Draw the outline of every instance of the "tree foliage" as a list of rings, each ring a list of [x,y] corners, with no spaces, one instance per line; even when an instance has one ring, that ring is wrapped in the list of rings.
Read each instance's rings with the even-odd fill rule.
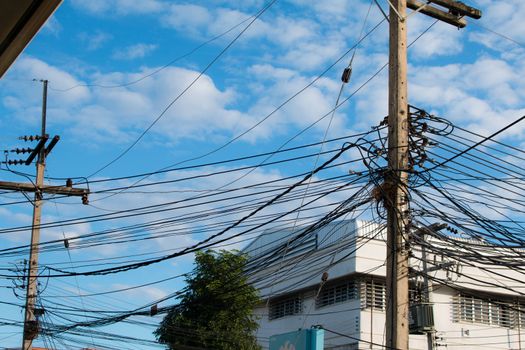
[[[217,252],[212,251],[198,252],[196,256],[194,270],[186,276],[186,290],[180,297],[180,303],[169,311],[155,332],[158,340],[168,345],[170,349],[186,349],[199,348],[225,350],[248,350],[261,349],[258,345],[254,334],[258,326],[252,310],[259,301],[257,290],[247,282],[247,278],[243,272],[247,257],[237,252],[223,251]]]

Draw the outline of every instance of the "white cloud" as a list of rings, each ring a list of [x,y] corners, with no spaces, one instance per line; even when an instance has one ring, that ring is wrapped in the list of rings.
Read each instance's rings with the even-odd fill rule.
[[[189,4],[175,4],[170,6],[169,10],[165,12],[161,18],[161,23],[168,27],[202,40],[222,34],[226,31],[234,27],[236,28],[230,33],[230,37],[240,32],[251,20],[252,14],[226,8],[220,8],[210,9],[204,6]],[[269,27],[263,19],[259,18],[252,25],[241,37],[241,41],[246,41],[255,37],[259,38],[264,36]]]
[[[142,58],[149,54],[157,48],[157,45],[140,43],[138,44],[132,45],[122,49],[116,50],[113,55],[113,58],[117,59],[126,60],[130,60],[138,58]]]
[[[462,43],[465,39],[465,33],[457,28],[443,22],[438,22],[421,37],[409,50],[411,57],[418,59],[423,59],[427,60],[434,57],[447,56],[455,55],[462,51],[463,47]],[[417,14],[409,18],[407,23],[408,29],[408,42],[412,43],[417,37],[431,26],[435,20],[421,14]]]
[[[348,12],[351,12],[351,6],[359,6],[362,4],[346,0],[334,0],[330,1],[325,1],[315,2],[305,1],[305,3],[308,3],[313,6],[316,12],[324,16],[328,16],[331,18],[336,18],[340,20],[344,20]],[[355,7],[353,10],[356,11]]]
[[[151,286],[142,287],[137,289],[131,289],[123,293],[126,295],[132,300],[139,297],[148,300],[158,300],[163,298],[169,294],[166,291],[160,288]],[[133,285],[123,284],[112,284],[112,290],[117,290],[134,287]]]
[[[409,92],[411,102],[428,109],[433,109],[440,115],[474,131],[488,135],[498,130],[524,114],[525,109],[521,101],[523,97],[522,89],[523,83],[516,70],[521,71],[524,63],[511,64],[502,60],[482,56],[471,64],[453,64],[433,67],[425,66],[411,66],[411,81]],[[523,134],[525,126],[517,125],[505,133],[506,136],[518,136]]]
[[[201,6],[190,4],[181,5],[175,4],[170,6],[169,10],[161,18],[162,23],[166,25],[182,31],[186,31],[191,35],[199,35],[199,32],[208,25],[211,21],[212,16],[207,8]]]
[[[198,76],[198,72],[176,67],[168,67],[158,74],[138,84],[115,89],[90,89],[86,87],[75,88],[64,93],[50,90],[48,105],[50,109],[57,109],[52,122],[63,124],[74,135],[93,138],[93,141],[128,142],[149,125],[178,94],[182,91]],[[230,89],[220,90],[209,76],[204,75],[168,111],[156,127],[152,129],[151,134],[160,135],[174,141],[186,138],[200,139],[225,133],[229,135],[245,129],[253,122],[252,118],[234,109],[230,109],[229,105],[235,102],[236,92]],[[68,88],[82,83],[67,72],[36,59],[24,57],[12,72],[14,76],[27,78],[44,74],[50,80],[50,86],[56,89]],[[10,86],[12,93],[3,101],[13,108],[17,106],[16,99],[25,99],[25,109],[32,105],[36,107],[42,103],[39,89],[34,89],[34,94],[28,95],[25,87],[13,81]],[[145,69],[133,74],[119,73],[95,76],[97,81],[104,84],[118,84],[133,80],[152,72],[155,69]],[[26,113],[20,109],[19,114]]]
[[[314,69],[336,57],[349,47],[345,41],[357,39],[365,16],[371,5],[367,2],[352,3],[347,0],[339,0],[335,2],[314,4],[302,1],[294,1],[301,16],[279,12],[275,15],[265,14],[256,20],[242,36],[236,46],[250,46],[254,40],[259,40],[259,44],[268,45],[265,56],[269,62],[282,64],[298,70],[307,71]],[[227,30],[237,26],[227,37],[231,38],[242,30],[248,23],[260,2],[246,3],[241,4],[229,1],[221,1],[212,6],[195,3],[175,3],[148,1],[137,9],[131,7],[125,13],[149,13],[157,15],[163,25],[200,40],[205,40],[222,34]],[[125,12],[119,8],[126,2],[122,0],[113,0],[106,3],[78,3],[77,6],[85,6],[87,10],[96,13],[107,13],[111,6],[115,7],[114,11],[118,13]],[[372,11],[369,20],[374,22],[380,18],[377,11]],[[352,11],[344,11],[351,6]]]
[[[98,31],[94,33],[89,33],[83,32],[79,34],[79,39],[85,43],[86,47],[87,50],[92,51],[96,50],[102,47],[105,43],[109,41],[112,37],[110,34],[99,31]]]
[[[175,209],[170,211],[154,213],[144,216],[133,216],[116,221],[111,221],[109,227],[113,228],[160,220],[172,220],[162,226],[150,227],[141,232],[135,230],[118,232],[114,234],[97,236],[91,243],[100,243],[110,235],[124,244],[111,243],[86,249],[72,249],[79,247],[84,240],[70,240],[71,253],[78,255],[72,260],[77,261],[80,256],[92,258],[114,256],[124,256],[128,253],[154,252],[158,255],[169,254],[158,250],[170,249],[177,251],[220,231],[224,226],[224,209],[229,205],[248,204],[254,197],[239,200],[238,196],[254,194],[254,188],[246,188],[234,191],[233,188],[241,188],[248,185],[279,180],[283,177],[278,171],[260,168],[253,171],[247,170],[220,174],[233,168],[219,165],[194,170],[183,170],[155,176],[143,181],[143,184],[159,181],[166,182],[146,188],[150,191],[146,197],[141,193],[125,192],[98,203],[98,198],[107,196],[96,192],[110,187],[131,185],[132,180],[121,180],[117,182],[92,184],[91,189],[94,193],[90,198],[94,205],[103,207],[102,214],[115,210],[128,210],[133,208],[180,200],[179,204],[160,207],[162,209]],[[98,214],[96,207],[65,204],[58,204],[56,209],[57,215],[45,215],[43,222],[48,222]],[[108,228],[108,222],[64,226],[64,234],[69,238],[96,231],[99,226]],[[300,195],[304,189],[298,189],[292,201],[273,205],[265,210],[260,215],[283,213],[299,205]],[[238,180],[229,187],[230,191],[210,197],[215,200],[224,198],[224,202],[216,203],[203,199],[191,201],[190,197],[211,193],[234,180]],[[335,193],[330,198],[326,197],[315,204],[321,206],[305,215],[313,215],[326,210],[323,206],[346,197],[346,193]],[[57,227],[50,229],[43,229],[42,242],[52,239],[63,239],[63,228]],[[51,257],[65,259],[65,250],[59,249],[56,253],[43,251],[41,257],[43,264]],[[153,299],[161,298],[164,293],[161,289],[139,289]],[[237,212],[233,210],[228,215],[228,220],[234,221],[246,215],[252,209]],[[239,242],[247,237],[243,236],[229,241],[228,248],[238,248],[247,243]],[[218,174],[181,182],[170,183],[166,181],[206,174]],[[265,191],[257,197],[263,201],[281,191],[265,194],[269,187],[264,186],[258,189]],[[4,218],[9,217],[14,220],[13,212],[0,208],[0,215]],[[21,239],[16,243],[27,244],[27,234],[18,234],[12,236]],[[174,260],[185,263],[182,268],[189,266],[190,255]],[[136,242],[126,241],[137,236],[155,239]],[[30,215],[17,218],[25,224],[30,221]],[[117,286],[115,282],[111,281],[114,290],[126,287],[128,283]],[[285,186],[296,180],[287,180],[276,183]],[[220,238],[228,237],[238,231],[232,230]],[[187,204],[199,203],[200,205],[183,207]],[[46,207],[46,212],[54,212],[53,208]],[[206,232],[196,233],[196,227]],[[290,215],[289,219],[293,219],[296,215]],[[11,225],[12,221],[3,220]],[[192,222],[191,217],[198,218]],[[102,290],[109,289],[105,285]],[[210,213],[216,211],[215,216]],[[73,267],[66,267],[70,271]]]
[[[176,143],[184,139],[207,140],[211,142],[222,142],[247,130],[289,97],[311,82],[314,77],[305,76],[294,70],[275,67],[270,65],[255,65],[249,71],[255,78],[252,84],[253,91],[261,90],[266,92],[258,96],[244,110],[238,102],[247,96],[231,88],[219,89],[211,77],[204,74],[178,101],[173,100],[200,74],[195,71],[177,67],[169,67],[137,84],[109,89],[82,86],[63,92],[50,89],[48,107],[53,116],[52,122],[63,126],[71,137],[88,138],[95,144],[104,142],[124,144],[134,141],[169,104],[174,102],[155,126],[148,133],[149,140]],[[330,111],[334,106],[340,83],[327,78],[322,78],[261,125],[248,134],[244,139],[250,142],[287,133],[292,128],[304,128]],[[83,83],[69,73],[37,59],[25,57],[13,72],[13,76],[20,77],[46,72],[53,89],[66,89]],[[41,102],[40,89],[35,89],[32,95],[28,97],[26,88],[13,82],[10,87],[11,95],[3,97],[4,105],[18,115],[27,113],[28,108],[39,109]],[[153,72],[157,68],[145,68],[135,73],[114,72],[106,74],[96,73],[89,80],[101,85],[123,85]],[[334,130],[345,131],[344,123],[339,111],[332,126]],[[314,130],[324,131],[326,120],[315,126]]]
[[[501,60],[490,58],[483,58],[485,57],[479,59],[471,65],[465,69],[466,76],[464,78],[468,88],[491,89],[513,80],[515,73],[510,65],[506,62]]]
[[[43,31],[47,32],[55,36],[58,36],[62,29],[62,26],[56,17],[57,16],[51,16],[46,22],[43,28]]]
[[[306,127],[329,113],[335,107],[335,101],[340,85],[327,78],[321,78],[313,85],[302,92],[282,108],[268,121],[261,126],[257,131],[266,135],[272,135],[289,132],[288,127],[293,126],[300,128]],[[261,78],[261,89],[266,92],[251,107],[249,114],[264,115],[272,111],[285,100],[299,91],[315,78],[304,76],[293,70],[275,67],[267,65],[254,65],[248,71],[253,75]],[[332,126],[336,130],[343,130],[343,123],[336,112],[336,118]],[[316,125],[315,129],[324,130],[328,121],[327,117],[323,122]]]
[[[490,31],[494,31],[514,40],[520,41],[521,43],[525,42],[525,29],[522,24],[525,13],[525,2],[518,0],[501,1],[485,0],[477,0],[483,11],[483,16],[479,21],[482,26],[490,30],[481,29],[471,34],[470,38],[491,48],[501,50],[507,50],[510,48],[515,48],[516,44]]]
[[[25,56],[21,56],[16,65],[11,72],[12,76],[16,76],[18,80],[30,81],[34,79],[38,80],[43,79],[48,79],[50,88],[49,95],[53,95],[53,91],[50,89],[57,88],[75,86],[84,83],[71,74],[57,67],[52,66],[36,58]],[[15,80],[6,82],[8,89],[11,93],[3,101],[8,103],[7,107],[12,107],[18,106],[21,108],[29,108],[32,102],[36,105],[41,103],[41,88],[28,88],[27,84],[20,84]],[[80,104],[87,101],[92,96],[86,87],[79,87],[66,94],[62,94],[59,102],[66,106],[72,106]],[[35,87],[42,83],[35,81],[34,84]],[[23,120],[29,116],[24,117],[20,119]]]
[[[30,225],[32,221],[32,216],[28,214],[19,212],[15,209],[7,209],[3,206],[0,210],[0,217],[4,223],[4,226],[11,226],[13,227]],[[25,244],[29,239],[30,235],[29,230],[25,232],[18,232],[8,233],[2,234],[2,237],[11,241],[16,242],[20,244]]]
[[[320,23],[315,20],[306,18],[298,19],[291,16],[279,15],[277,16],[263,16],[257,19],[247,31],[240,38],[241,45],[250,45],[253,40],[259,40],[268,45],[277,45],[278,48],[267,51],[268,61],[277,62],[301,70],[310,70],[317,67],[340,54],[345,47],[345,38],[339,27],[325,34],[324,23]],[[206,7],[197,5],[171,5],[169,11],[161,18],[162,24],[195,37],[201,40],[219,35],[241,23],[230,35],[230,37],[239,32],[250,22],[246,21],[251,18],[251,14],[226,8],[216,8],[212,10]]]
[[[157,0],[143,0],[139,1],[131,0],[73,0],[71,4],[80,9],[96,15],[105,15],[110,14],[127,15],[144,14],[157,13],[164,8],[164,3]]]
[[[366,130],[373,126],[377,126],[384,117],[388,115],[388,93],[387,80],[383,78],[387,75],[384,72],[379,79],[376,79],[367,84],[364,90],[355,97],[355,103],[357,112],[355,118],[356,128],[362,130]]]
[[[297,45],[289,50],[287,50],[285,54],[281,56],[281,60],[292,67],[304,70],[313,70],[318,68],[331,59],[340,55],[341,51],[342,43],[333,41],[334,42],[319,43],[313,42]]]
[[[369,5],[369,2],[346,0],[316,1],[302,0],[288,0],[299,8],[303,8],[310,11],[323,22],[339,25],[344,22],[347,22],[351,18],[356,17],[363,18]]]
[[[153,238],[139,243],[111,244],[90,249],[95,255],[108,255],[120,251],[120,256],[127,249],[163,250],[168,249],[174,252],[190,246],[207,237],[220,231],[223,227],[225,207],[239,205],[239,196],[251,195],[255,192],[269,189],[266,186],[257,190],[243,187],[257,183],[269,182],[281,179],[281,175],[278,171],[265,169],[245,170],[226,173],[233,168],[224,166],[210,166],[196,170],[181,170],[151,177],[141,182],[145,185],[156,182],[161,183],[144,188],[149,192],[146,197],[141,193],[134,193],[134,189],[122,193],[117,196],[106,198],[99,203],[99,199],[108,196],[104,193],[91,195],[91,202],[95,207],[66,206],[67,215],[79,216],[78,210],[82,212],[82,216],[98,214],[97,207],[101,206],[101,213],[105,214],[113,210],[125,211],[135,208],[163,203],[173,203],[155,209],[172,209],[166,212],[161,211],[143,216],[137,215],[118,221],[118,226],[130,225],[157,221],[158,225],[151,225],[140,233],[145,234],[144,238]],[[133,184],[132,180],[121,180],[116,182],[92,184],[91,189],[95,193],[108,187],[125,187]],[[265,210],[264,213],[278,213],[290,209],[299,203],[295,202],[277,204]],[[242,211],[233,210],[228,215],[229,220],[241,219],[249,209]],[[260,196],[246,197],[247,201],[267,195],[263,192]],[[188,177],[189,180],[170,183],[170,181]],[[129,237],[119,233],[118,238],[125,241]],[[278,183],[284,186],[292,181],[288,180]],[[237,231],[233,230],[221,237],[227,237]],[[228,191],[220,193],[229,182]],[[198,198],[207,194],[214,194],[208,198]],[[130,239],[138,232],[129,233]],[[216,200],[223,200],[217,204]],[[238,243],[238,239],[231,241]]]
[[[71,0],[72,4],[77,7],[88,12],[93,13],[101,13],[107,11],[110,7],[110,5],[109,1],[99,0]]]

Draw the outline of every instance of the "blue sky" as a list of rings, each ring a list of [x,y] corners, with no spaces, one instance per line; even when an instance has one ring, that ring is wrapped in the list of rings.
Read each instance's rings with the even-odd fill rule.
[[[151,172],[188,160],[184,165],[201,164],[275,150],[298,134],[286,147],[334,138],[368,130],[382,120],[387,110],[387,70],[383,70],[372,81],[366,81],[387,62],[388,26],[374,2],[361,0],[304,1],[300,0],[277,1],[250,26],[245,28],[266,2],[259,0],[236,1],[224,0],[186,2],[153,0],[136,1],[120,0],[66,0],[0,81],[1,150],[27,146],[16,137],[39,132],[42,86],[32,79],[49,79],[48,112],[48,132],[62,138],[47,160],[49,183],[63,183],[51,178],[89,178],[91,190],[97,191],[131,185],[134,179],[90,183],[95,181]],[[460,30],[443,23],[434,24],[409,50],[409,102],[480,134],[490,134],[524,114],[525,49],[518,42],[525,42],[525,27],[520,23],[525,14],[525,4],[518,0],[500,1],[472,0],[468,3],[483,10],[483,19]],[[186,198],[188,192],[218,190],[233,180],[238,184],[248,184],[282,178],[315,167],[311,158],[288,165],[261,167],[250,172],[221,175],[174,184],[151,186],[149,192],[128,191],[111,196],[93,194],[90,206],[82,206],[77,198],[49,200],[44,207],[44,223],[107,213]],[[109,276],[47,279],[46,295],[86,294],[120,289],[174,276],[191,269],[191,255],[132,271]],[[81,269],[79,261],[177,250],[206,237],[207,232],[177,236],[155,237],[147,241],[108,244],[84,249],[58,250],[41,254],[42,265],[61,263],[65,270]],[[97,297],[51,299],[69,305],[72,299],[80,308],[130,310],[166,296],[182,286],[180,278],[146,287]],[[44,230],[42,241],[75,236],[170,217],[164,212],[114,220],[56,227]],[[5,205],[25,198],[20,195],[2,193],[0,215],[4,228],[29,225],[32,211],[29,203]],[[247,161],[151,176],[142,184],[231,169]],[[340,75],[354,53],[352,81],[344,87],[342,100],[360,90],[336,111],[332,120],[325,118],[306,128],[333,110],[341,86]],[[418,13],[408,18],[409,42],[428,29],[434,21]],[[29,242],[28,230],[1,234],[1,247],[15,247]],[[0,344],[7,346],[19,346],[20,328],[0,327]],[[110,330],[150,338],[152,327],[114,325]],[[505,141],[523,148],[523,124],[505,133]],[[161,113],[162,117],[127,154],[101,171],[97,172],[133,144]],[[2,318],[18,321],[22,319],[20,308],[3,306]],[[9,172],[3,165],[2,180],[27,181],[26,177]],[[20,303],[10,288],[2,288],[0,299]],[[2,257],[1,266],[8,269],[24,256]],[[177,98],[203,70],[207,70],[181,97]],[[363,34],[371,32],[355,50],[350,50]],[[18,166],[14,170],[33,174],[34,168]],[[244,28],[245,32],[231,46],[227,46]],[[296,97],[274,112],[277,107],[302,90]],[[243,133],[241,138],[208,155]],[[387,0],[378,2],[387,10]],[[336,168],[332,174],[348,169]],[[193,232],[190,223],[184,229]],[[12,286],[7,280],[1,286]]]

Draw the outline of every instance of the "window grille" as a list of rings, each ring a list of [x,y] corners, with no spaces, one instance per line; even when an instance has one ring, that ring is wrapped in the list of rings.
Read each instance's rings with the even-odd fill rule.
[[[321,307],[343,302],[354,299],[358,299],[356,284],[354,281],[347,281],[333,286],[323,287],[321,292],[316,301],[316,306]]]
[[[278,300],[270,303],[269,317],[270,320],[275,319],[281,318],[287,316],[294,315],[302,313],[302,299],[299,295],[294,297],[291,297],[286,299]]]
[[[362,308],[372,308],[383,311],[386,309],[386,287],[385,283],[372,280],[362,281],[361,286],[361,302]]]
[[[517,309],[518,314],[517,321],[519,321],[519,325],[515,325],[518,326],[521,328],[525,327],[525,304],[521,303],[520,303],[516,305],[518,310]]]
[[[496,309],[494,313],[495,319],[496,319],[494,323],[499,325],[503,327],[512,328],[515,326],[514,323],[514,318],[515,312],[509,306],[503,305],[494,305],[493,303],[492,307],[497,306],[497,311]]]
[[[454,301],[454,313],[453,317],[455,322],[463,322],[493,325],[508,328],[513,328],[517,326],[518,318],[520,316],[520,322],[525,319],[523,313],[517,305],[504,300],[499,300],[494,298],[488,299],[484,299],[471,296],[461,293],[455,296]]]

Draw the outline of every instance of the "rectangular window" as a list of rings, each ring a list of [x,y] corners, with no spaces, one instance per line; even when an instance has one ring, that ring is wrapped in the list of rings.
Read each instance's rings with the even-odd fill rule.
[[[354,281],[346,281],[346,282],[331,286],[323,287],[316,301],[316,306],[321,307],[343,302],[353,299],[357,299],[357,290],[356,285]]]
[[[521,313],[517,306],[504,300],[492,298],[490,299],[484,299],[471,296],[461,293],[454,297],[454,322],[463,322],[483,324],[498,326],[508,328],[512,328],[516,327],[518,317]]]
[[[372,308],[383,311],[386,309],[386,287],[385,283],[377,281],[371,280],[366,281],[361,281],[361,302],[362,308]]]
[[[498,305],[497,310],[494,310],[494,314],[497,315],[497,323],[494,323],[504,327],[511,328],[515,325],[513,323],[514,310],[513,310],[509,307],[505,305]]]
[[[294,315],[302,313],[302,297],[298,296],[288,298],[270,302],[269,318],[270,320],[275,319],[281,318],[287,316]]]
[[[516,322],[519,322],[519,325],[516,326],[519,326],[521,328],[525,327],[525,304],[521,303],[520,303],[518,304],[517,305],[518,317],[516,318]]]

